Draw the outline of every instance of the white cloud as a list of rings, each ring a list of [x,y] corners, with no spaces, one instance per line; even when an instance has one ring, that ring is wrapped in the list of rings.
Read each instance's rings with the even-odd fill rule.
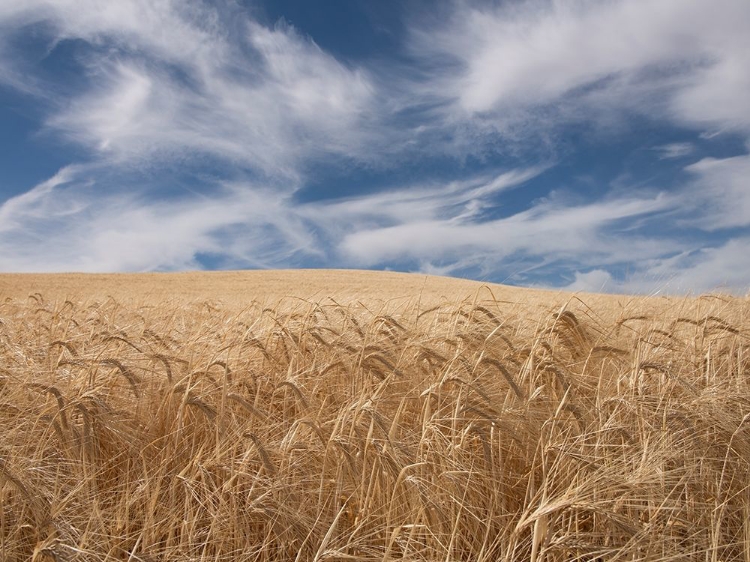
[[[347,235],[342,239],[340,248],[344,255],[360,264],[370,266],[393,260],[460,260],[469,255],[490,255],[495,262],[519,252],[528,255],[555,261],[575,259],[582,260],[597,260],[601,263],[613,263],[630,260],[638,244],[629,237],[626,243],[621,243],[615,235],[607,233],[618,221],[646,215],[668,209],[672,204],[669,198],[658,195],[649,199],[620,199],[583,205],[568,205],[552,201],[542,202],[529,209],[506,218],[479,222],[462,222],[453,220],[454,217],[434,218],[412,217],[397,224],[357,230]],[[668,250],[669,244],[651,245],[641,242],[641,250],[648,250],[649,255],[659,255]]]
[[[728,45],[714,55],[716,61],[699,69],[691,79],[688,85],[676,93],[673,105],[674,110],[679,117],[695,125],[712,127],[719,126],[729,129],[747,132],[750,128],[750,98],[747,94],[750,90],[750,41],[745,24],[741,30],[727,21],[727,27],[723,32],[729,34],[729,41],[734,40],[734,44]],[[745,2],[736,2],[735,6],[744,6],[744,12],[736,15],[741,21],[750,19],[750,10]],[[729,13],[729,19],[735,14]]]
[[[283,265],[296,256],[359,265],[386,265],[390,260],[418,262],[431,271],[455,272],[467,267],[496,270],[505,258],[519,253],[523,269],[535,261],[613,264],[631,259],[634,251],[646,258],[676,250],[672,245],[626,235],[622,240],[611,230],[619,221],[660,212],[673,204],[665,197],[622,199],[585,205],[571,205],[562,200],[544,200],[526,211],[505,218],[480,222],[475,214],[485,207],[492,211],[492,196],[498,191],[516,188],[540,173],[542,169],[522,169],[419,189],[410,187],[330,204],[295,205],[281,192],[246,183],[227,184],[211,196],[195,196],[164,200],[144,199],[149,188],[136,188],[130,176],[108,179],[121,184],[113,191],[108,183],[96,183],[97,170],[82,168],[64,170],[27,193],[0,205],[0,217],[8,217],[0,246],[0,270],[72,270],[91,271],[176,269],[197,267],[196,254],[213,253],[228,264]],[[332,246],[339,255],[326,255],[320,248]],[[36,233],[55,244],[41,245]]]
[[[711,248],[706,248],[696,251],[694,255],[686,256],[685,263],[672,264],[673,270],[670,277],[670,289],[678,292],[691,291],[696,293],[721,289],[742,294],[750,293],[750,237],[732,238],[719,247]]]
[[[121,151],[129,145],[136,145],[139,151],[148,150],[153,147],[157,131],[169,131],[169,108],[166,103],[159,107],[153,107],[154,80],[145,73],[122,63],[117,63],[107,70],[106,76],[100,76],[106,80],[107,87],[73,102],[72,106],[49,120],[48,125],[64,132],[74,140],[89,145],[101,152]]]
[[[705,158],[687,167],[686,170],[694,174],[697,178],[690,192],[687,193],[689,205],[698,212],[689,222],[705,230],[712,231],[725,228],[750,226],[750,155],[721,159]]]
[[[329,224],[331,228],[360,229],[369,224],[390,225],[422,220],[443,219],[453,223],[469,222],[487,206],[493,197],[502,192],[517,188],[542,173],[548,167],[538,166],[507,171],[494,175],[480,175],[462,180],[424,184],[412,184],[389,189],[366,196],[344,198],[339,200],[307,205],[298,211],[313,220]],[[327,220],[335,217],[335,221]]]
[[[538,10],[539,3],[526,3],[520,8],[514,5],[493,12],[471,11],[465,21],[465,32],[462,43],[449,42],[451,51],[460,53],[467,66],[465,74],[459,84],[459,97],[462,108],[470,112],[482,112],[508,105],[526,105],[544,103],[557,98],[576,88],[605,79],[616,73],[627,72],[682,56],[686,45],[677,32],[673,13],[652,2],[622,2],[612,3],[553,2]]]
[[[215,58],[221,56],[226,45],[221,38],[218,12],[198,2],[177,2],[173,0],[121,0],[113,3],[100,0],[25,0],[21,2],[3,2],[0,6],[0,26],[10,34],[25,27],[43,25],[49,28],[51,45],[66,39],[82,39],[93,44],[103,44],[113,39],[127,51],[136,51],[140,49],[163,60],[195,65],[215,64]]]
[[[52,49],[64,39],[84,39],[92,48],[80,55],[90,86],[67,102],[53,96],[49,103],[55,109],[46,121],[49,128],[100,153],[102,157],[118,163],[182,159],[185,154],[198,152],[296,181],[299,169],[307,160],[335,154],[371,161],[372,153],[364,148],[372,141],[366,125],[378,100],[365,70],[347,67],[286,24],[269,29],[250,21],[246,12],[188,2],[126,0],[110,3],[88,0],[31,1],[0,11],[0,29],[11,30],[44,23]],[[6,61],[12,56],[6,41]]]
[[[627,294],[697,294],[708,292],[724,291],[740,295],[750,295],[750,237],[743,236],[730,239],[722,244],[715,246],[684,250],[661,257],[654,257],[641,260],[632,264],[624,277],[616,277],[604,269],[594,269],[585,272],[573,271],[574,280],[562,289],[571,291],[616,293]]]
[[[589,292],[602,293],[611,292],[612,288],[616,285],[613,281],[612,275],[608,271],[601,269],[596,269],[583,273],[576,271],[574,275],[575,278],[573,282],[563,288],[567,291]]]
[[[750,40],[745,23],[750,20],[750,4],[733,0],[636,0],[599,2],[586,0],[505,2],[496,7],[476,7],[472,4],[458,3],[452,20],[440,30],[417,28],[412,37],[412,48],[416,55],[438,64],[437,78],[425,88],[445,100],[455,100],[454,110],[479,126],[492,123],[502,131],[518,120],[531,120],[536,127],[569,119],[605,121],[627,110],[698,126],[745,127],[749,126]],[[535,108],[546,107],[541,116]]]
[[[315,255],[319,253],[306,227],[291,211],[283,193],[250,184],[227,184],[209,197],[196,195],[171,199],[147,197],[148,189],[138,186],[137,175],[107,179],[119,182],[114,190],[105,181],[90,179],[98,176],[99,171],[88,167],[62,169],[58,174],[27,192],[0,205],[0,271],[138,271],[195,269],[201,267],[195,256],[202,253],[213,253],[220,259],[260,267],[281,266],[297,254]]]
[[[669,159],[680,158],[692,154],[695,150],[695,146],[689,142],[677,142],[654,147],[654,150],[658,152],[660,159]]]
[[[317,124],[322,114],[333,120],[346,120],[348,125],[358,117],[373,94],[372,87],[365,73],[358,69],[348,69],[318,47],[315,43],[299,36],[294,29],[284,25],[278,25],[272,30],[251,22],[249,26],[250,42],[262,55],[267,68],[268,76],[273,85],[277,100],[295,113],[300,121]]]
[[[60,200],[56,205],[51,204],[55,198],[53,193],[56,188],[70,182],[75,174],[76,166],[69,166],[60,170],[52,177],[39,184],[30,190],[7,200],[0,207],[0,233],[11,231],[23,227],[26,221],[39,218],[43,219],[53,216],[62,216],[75,212],[75,206],[73,209]]]

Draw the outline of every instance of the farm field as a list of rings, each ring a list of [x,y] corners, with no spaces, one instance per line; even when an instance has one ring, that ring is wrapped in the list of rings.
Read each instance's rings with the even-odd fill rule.
[[[427,561],[689,560],[750,562],[750,299],[723,295],[670,298],[561,293],[410,274],[323,270],[119,275],[0,275],[0,561],[67,561],[394,560]]]

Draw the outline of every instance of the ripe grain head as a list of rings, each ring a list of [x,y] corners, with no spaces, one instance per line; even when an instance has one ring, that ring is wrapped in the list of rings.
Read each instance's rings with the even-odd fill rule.
[[[261,560],[495,560],[698,559],[749,560],[750,474],[750,307],[747,299],[715,298],[653,300],[597,297],[564,298],[483,291],[472,298],[396,300],[290,299],[254,303],[212,300],[154,302],[103,298],[58,300],[41,292],[0,306],[0,554],[2,560],[56,559]]]

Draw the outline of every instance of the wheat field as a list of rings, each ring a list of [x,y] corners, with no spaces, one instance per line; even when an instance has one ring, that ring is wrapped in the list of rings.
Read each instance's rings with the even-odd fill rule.
[[[389,273],[253,272],[208,276],[0,276],[0,560],[261,561],[343,560],[480,561],[750,560],[750,300],[723,295],[677,298],[575,295]]]

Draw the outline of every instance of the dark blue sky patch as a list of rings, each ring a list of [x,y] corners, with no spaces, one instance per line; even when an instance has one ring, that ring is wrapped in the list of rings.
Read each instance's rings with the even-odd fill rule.
[[[0,137],[0,201],[22,193],[37,184],[47,179],[73,160],[85,157],[81,150],[74,146],[62,146],[43,129],[39,109],[17,94],[0,86],[0,122],[3,128]]]
[[[355,63],[359,60],[394,52],[402,39],[404,22],[400,18],[405,12],[404,3],[393,0],[386,0],[379,2],[367,2],[363,0],[330,0],[323,5],[319,3],[305,2],[294,0],[262,1],[262,10],[265,14],[266,24],[273,25],[280,21],[287,23],[303,34],[310,37],[324,50],[331,53],[340,60]]]

